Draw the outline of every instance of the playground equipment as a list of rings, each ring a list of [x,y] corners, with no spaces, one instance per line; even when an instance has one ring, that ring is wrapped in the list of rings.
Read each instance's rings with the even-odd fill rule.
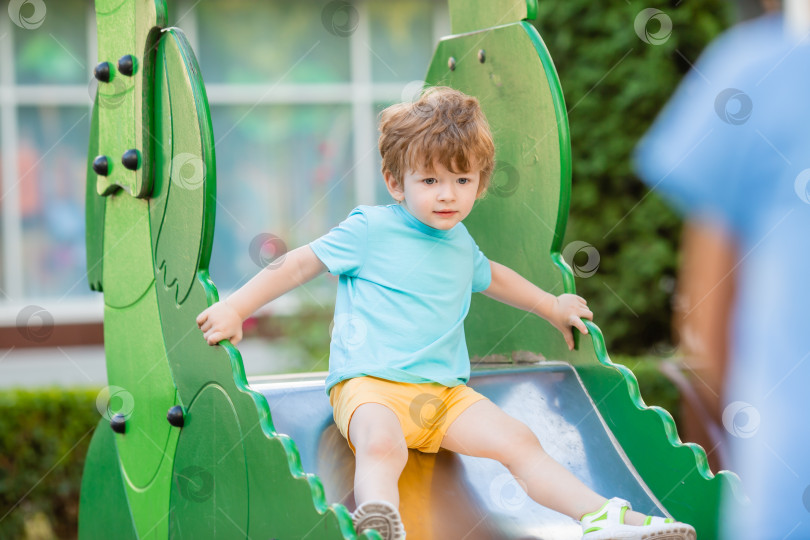
[[[218,298],[208,274],[215,210],[215,158],[206,93],[196,59],[181,30],[167,26],[164,0],[96,0],[100,65],[95,70],[99,83],[89,147],[87,187],[87,249],[90,287],[104,293],[106,354],[109,383],[124,403],[100,420],[88,451],[81,492],[79,534],[81,538],[343,538],[357,538],[351,524],[353,457],[333,424],[321,374],[256,378],[247,383],[239,351],[228,342],[209,348],[196,326],[195,317]],[[737,477],[727,472],[711,475],[702,448],[679,442],[671,416],[663,409],[643,405],[633,373],[609,361],[598,326],[588,322],[590,336],[571,352],[550,324],[476,294],[466,324],[469,351],[475,358],[471,385],[515,416],[527,422],[550,453],[597,491],[626,498],[641,512],[671,516],[694,525],[702,539],[715,537],[719,493],[736,485]],[[536,15],[536,0],[489,0],[473,4],[450,0],[452,35],[439,42],[425,80],[429,85],[447,85],[478,97],[491,125],[497,150],[496,183],[465,223],[483,251],[552,293],[574,292],[573,274],[560,255],[569,205],[571,166],[566,109],[553,63],[537,31],[527,21]],[[529,501],[499,463],[441,452],[433,456],[412,451],[400,483],[402,515],[410,538],[580,538],[579,524]],[[517,355],[527,350],[553,360],[522,366],[482,367],[478,359],[494,354]],[[373,530],[358,537],[379,538]]]

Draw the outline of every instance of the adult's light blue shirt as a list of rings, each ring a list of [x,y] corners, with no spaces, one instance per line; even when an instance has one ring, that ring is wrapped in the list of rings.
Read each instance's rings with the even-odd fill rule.
[[[708,48],[638,147],[636,165],[641,177],[652,189],[670,199],[693,220],[710,220],[733,234],[740,257],[734,270],[737,283],[730,342],[730,368],[725,391],[724,424],[728,432],[733,470],[739,474],[752,504],[744,513],[726,512],[721,519],[722,538],[761,540],[810,537],[810,423],[807,418],[810,407],[810,346],[807,310],[810,303],[810,98],[810,46],[807,39],[791,39],[784,33],[782,16],[770,15],[739,26],[724,34]]]
[[[315,254],[339,280],[330,350],[329,374],[326,381],[326,393],[341,380],[367,375],[394,381],[415,383],[434,382],[450,387],[469,381],[470,366],[463,325],[470,306],[471,293],[486,290],[491,282],[490,265],[463,224],[459,223],[449,230],[436,229],[421,222],[399,204],[384,206],[357,206],[342,223],[325,235],[309,244]]]

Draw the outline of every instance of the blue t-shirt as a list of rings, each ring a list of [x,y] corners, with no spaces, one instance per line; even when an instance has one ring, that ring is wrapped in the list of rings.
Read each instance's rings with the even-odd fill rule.
[[[421,222],[398,204],[386,206],[357,206],[342,223],[325,235],[309,244],[315,254],[339,280],[332,333],[329,376],[326,381],[327,395],[334,384],[346,379],[367,375],[394,381],[415,383],[434,382],[450,387],[466,383],[471,373],[463,325],[470,306],[471,293],[488,289],[491,279],[490,264],[461,222],[448,230],[435,229]]]

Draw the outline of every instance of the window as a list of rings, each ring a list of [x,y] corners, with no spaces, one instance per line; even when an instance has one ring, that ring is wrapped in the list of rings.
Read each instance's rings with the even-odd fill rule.
[[[390,199],[383,185],[376,145],[376,115],[383,106],[400,100],[425,75],[437,38],[450,32],[446,2],[431,0],[365,0],[350,4],[340,1],[179,0],[169,2],[169,23],[184,30],[198,57],[210,102],[216,147],[218,192],[216,226],[210,273],[222,294],[243,284],[260,269],[248,249],[254,237],[268,233],[280,237],[290,249],[308,243],[342,220],[356,204],[384,204]],[[0,186],[2,190],[0,229],[0,324],[11,325],[22,306],[38,303],[53,313],[57,323],[102,319],[101,295],[89,291],[85,277],[84,226],[85,167],[94,82],[91,71],[97,62],[95,16],[92,3],[82,0],[45,1],[43,13],[36,13],[36,2],[25,3],[18,19],[0,13]],[[321,291],[330,302],[334,286],[321,277],[299,300]],[[284,303],[294,308],[295,294]]]

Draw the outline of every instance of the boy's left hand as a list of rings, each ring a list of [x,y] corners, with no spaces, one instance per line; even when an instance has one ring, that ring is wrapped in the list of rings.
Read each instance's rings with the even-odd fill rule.
[[[588,330],[581,318],[592,320],[593,314],[587,307],[587,302],[582,297],[572,294],[563,294],[555,298],[555,302],[550,316],[548,321],[562,333],[569,348],[569,350],[573,350],[574,344],[572,326],[577,328],[584,334],[588,334]]]

